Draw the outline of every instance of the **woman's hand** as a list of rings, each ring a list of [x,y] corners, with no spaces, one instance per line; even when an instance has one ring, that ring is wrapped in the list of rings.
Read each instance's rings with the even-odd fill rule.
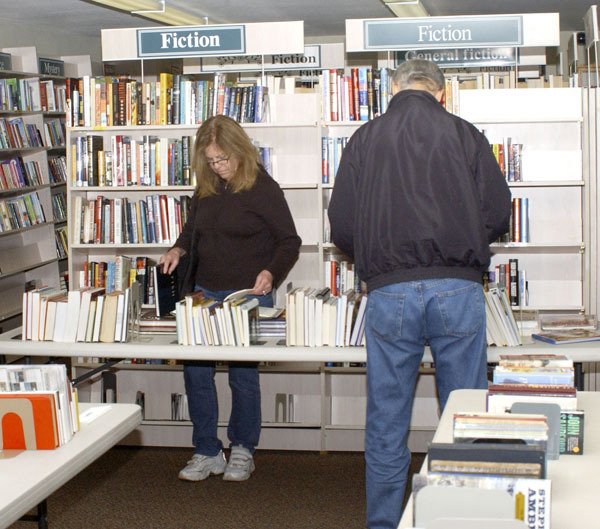
[[[158,265],[160,266],[162,265],[162,273],[170,274],[174,271],[178,264],[181,256],[182,256],[186,253],[183,249],[178,247],[173,247],[160,257]]]
[[[272,291],[273,285],[273,275],[267,270],[262,270],[257,276],[253,289],[252,293],[258,295],[265,295]]]

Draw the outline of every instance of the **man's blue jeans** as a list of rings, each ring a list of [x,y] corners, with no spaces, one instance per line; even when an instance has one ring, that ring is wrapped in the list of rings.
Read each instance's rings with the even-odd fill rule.
[[[486,371],[487,361],[484,295],[481,284],[461,279],[433,279],[393,284],[369,292],[366,315],[367,373],[368,392],[365,443],[367,512],[367,525],[369,529],[396,529],[400,519],[410,457],[407,442],[416,383],[425,345],[429,343],[435,363],[437,388],[441,409],[445,406],[449,393],[456,388],[487,388]]]
[[[215,380],[215,361],[205,362],[192,362],[184,364],[184,379],[190,416],[193,426],[193,443],[197,454],[215,456],[224,446],[217,436],[218,418],[218,404]],[[242,445],[253,454],[259,441],[261,426],[261,399],[259,379],[258,364],[250,362],[231,362],[228,369],[229,383],[232,394],[232,407],[228,425],[228,438],[231,446]],[[206,297],[218,300],[222,300],[234,290],[211,291],[197,286],[195,290],[203,290]],[[264,296],[256,296],[261,306],[273,306],[272,292]]]

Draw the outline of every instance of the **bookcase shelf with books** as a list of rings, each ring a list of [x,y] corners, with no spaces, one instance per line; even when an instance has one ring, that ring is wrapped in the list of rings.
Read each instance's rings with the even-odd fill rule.
[[[513,300],[516,309],[533,309],[541,311],[589,311],[589,221],[586,217],[589,205],[589,185],[584,159],[586,149],[583,126],[585,117],[582,89],[572,88],[530,88],[495,90],[460,90],[460,115],[484,131],[490,143],[503,146],[505,151],[500,161],[508,168],[507,159],[510,153],[510,168],[506,171],[513,196],[513,215],[510,239],[492,244],[492,271],[497,272],[500,265],[517,259],[520,279],[518,301]],[[493,279],[503,279],[496,274]]]
[[[0,288],[3,293],[3,305],[0,311],[0,324],[4,330],[19,325],[22,305],[21,296],[24,286],[30,284],[59,286],[59,272],[64,267],[59,260],[60,253],[57,244],[57,230],[65,229],[66,209],[60,215],[61,205],[66,206],[64,184],[59,184],[57,169],[61,156],[64,164],[64,134],[65,78],[46,74],[40,71],[40,61],[35,47],[17,47],[0,50],[10,62],[10,68],[0,70],[0,209],[1,213],[0,258]],[[62,58],[65,68],[75,75],[86,73],[85,64],[90,58],[78,57]]]

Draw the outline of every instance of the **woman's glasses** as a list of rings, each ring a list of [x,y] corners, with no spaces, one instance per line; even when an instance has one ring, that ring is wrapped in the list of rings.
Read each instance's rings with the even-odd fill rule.
[[[230,157],[228,156],[229,157],[216,158],[218,159],[211,160],[207,160],[207,163],[210,167],[214,168],[229,161]]]

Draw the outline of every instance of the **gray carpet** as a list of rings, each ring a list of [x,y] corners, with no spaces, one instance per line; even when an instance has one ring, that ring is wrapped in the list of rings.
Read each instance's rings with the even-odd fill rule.
[[[117,447],[112,449],[51,496],[48,500],[49,522],[50,529],[260,529],[265,528],[288,529],[359,529],[364,527],[365,511],[364,486],[364,453],[327,453],[272,451],[259,451],[255,454],[256,470],[250,480],[241,483],[227,482],[216,476],[197,483],[178,481],[177,474],[191,455],[190,449]],[[21,521],[12,525],[9,529],[34,529],[36,524]],[[418,454],[413,457],[413,470],[420,467],[424,456]]]

